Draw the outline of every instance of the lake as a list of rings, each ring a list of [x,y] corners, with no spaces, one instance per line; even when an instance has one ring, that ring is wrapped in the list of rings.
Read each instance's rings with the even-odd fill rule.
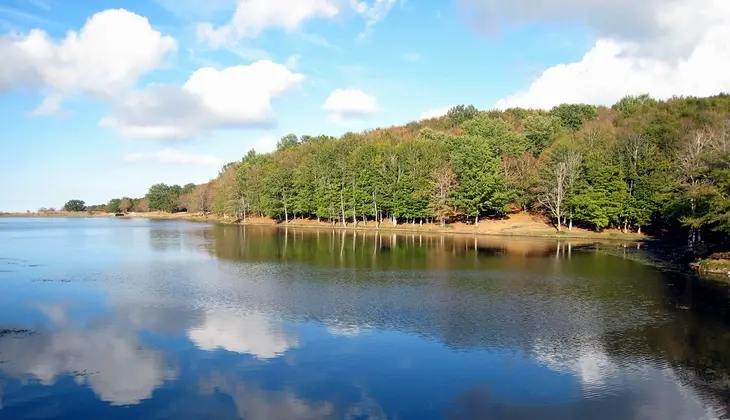
[[[727,418],[730,398],[730,337],[727,286],[657,269],[629,258],[643,252],[612,244],[613,252],[601,252],[586,242],[528,239],[226,226],[172,220],[0,218],[0,419],[44,418],[307,419],[698,419]]]

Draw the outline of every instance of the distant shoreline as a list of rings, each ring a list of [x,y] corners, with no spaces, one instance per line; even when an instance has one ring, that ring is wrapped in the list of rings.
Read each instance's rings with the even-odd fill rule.
[[[478,226],[461,223],[450,224],[445,227],[433,224],[402,224],[394,226],[387,220],[378,229],[371,220],[365,225],[360,221],[356,227],[350,221],[347,226],[305,219],[294,219],[287,224],[266,218],[251,218],[244,222],[239,223],[232,219],[211,214],[207,215],[198,214],[153,212],[129,213],[124,216],[116,216],[112,213],[64,212],[48,213],[1,213],[0,217],[26,218],[113,218],[117,217],[121,219],[136,218],[195,221],[244,226],[261,226],[318,229],[337,229],[367,231],[379,231],[403,233],[472,235],[487,236],[522,237],[564,239],[587,239],[636,242],[648,241],[651,237],[634,233],[626,233],[616,230],[609,230],[601,232],[593,232],[576,228],[572,231],[565,229],[558,233],[554,227],[532,216],[525,214],[514,215],[506,220],[482,220]]]

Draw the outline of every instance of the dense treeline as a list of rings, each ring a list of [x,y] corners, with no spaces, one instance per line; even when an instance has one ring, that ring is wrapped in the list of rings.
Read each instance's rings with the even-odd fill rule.
[[[144,200],[123,199],[126,208],[171,211],[213,212],[242,219],[254,216],[269,217],[287,222],[293,218],[308,218],[346,225],[354,223],[448,223],[461,220],[478,225],[480,218],[500,218],[517,211],[544,212],[559,231],[577,225],[599,231],[609,227],[636,231],[649,230],[688,234],[691,245],[702,240],[704,234],[725,235],[730,229],[730,95],[701,98],[675,98],[660,102],[645,95],[625,97],[610,108],[579,104],[564,104],[549,110],[510,109],[503,111],[480,111],[472,106],[459,106],[450,110],[444,117],[361,133],[348,133],[339,138],[287,135],[278,143],[277,150],[269,154],[248,153],[241,161],[228,163],[209,184],[180,186],[153,185]],[[117,208],[117,201],[106,206]]]

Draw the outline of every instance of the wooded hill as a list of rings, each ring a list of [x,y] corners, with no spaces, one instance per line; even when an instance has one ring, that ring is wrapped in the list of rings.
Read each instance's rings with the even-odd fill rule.
[[[239,161],[226,164],[215,179],[203,185],[181,187],[158,184],[151,187],[144,200],[128,200],[125,206],[146,210],[213,212],[243,219],[254,215],[288,221],[293,218],[307,218],[344,224],[389,220],[393,223],[414,222],[447,224],[458,220],[476,224],[486,218],[499,218],[516,211],[542,212],[552,220],[558,230],[577,225],[599,231],[608,227],[637,231],[666,232],[682,235],[692,246],[708,234],[718,241],[730,232],[730,96],[725,94],[707,98],[681,97],[659,102],[645,95],[625,97],[610,108],[581,104],[564,104],[548,110],[517,109],[481,111],[472,106],[455,106],[445,116],[400,126],[346,134],[341,137],[288,135],[281,139],[275,152],[267,154],[248,153]]]

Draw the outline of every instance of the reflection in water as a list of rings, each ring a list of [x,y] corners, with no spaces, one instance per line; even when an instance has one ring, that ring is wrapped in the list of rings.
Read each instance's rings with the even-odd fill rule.
[[[101,400],[109,402],[114,405],[134,404],[152,396],[152,391],[168,379],[175,379],[176,371],[164,366],[161,355],[154,350],[142,344],[135,332],[111,323],[99,323],[86,327],[70,325],[60,307],[53,308],[45,305],[45,310],[52,322],[51,327],[28,334],[12,334],[0,340],[0,369],[10,377],[38,379],[42,385],[52,385],[63,375],[73,376],[76,382],[90,386]]]
[[[727,326],[728,291],[678,274],[669,275],[622,257],[593,252],[590,243],[578,242],[320,230],[279,229],[164,222],[103,220],[82,222],[79,232],[46,237],[37,229],[31,246],[8,246],[0,223],[0,255],[27,262],[0,276],[5,288],[0,301],[0,365],[0,417],[19,418],[31,416],[67,418],[98,416],[141,418],[350,419],[416,418],[496,419],[630,418],[663,419],[725,418],[730,397],[730,330]],[[36,264],[45,264],[44,270],[72,270],[92,282],[34,283]],[[68,241],[78,250],[100,256],[88,262],[64,251]],[[34,408],[43,406],[51,410],[40,415]]]
[[[238,414],[241,419],[262,419],[315,420],[333,418],[334,408],[330,402],[311,403],[304,400],[289,390],[272,392],[263,390],[258,386],[235,381],[222,375],[218,372],[214,372],[209,378],[201,378],[200,383],[200,391],[204,396],[217,391],[232,396]]]
[[[217,311],[206,314],[202,325],[190,329],[186,335],[200,348],[204,350],[214,350],[219,348],[232,352],[251,354],[260,359],[268,359],[280,356],[290,348],[298,345],[297,339],[284,331],[282,323],[266,317],[259,313],[253,313],[240,315],[228,312]]]

